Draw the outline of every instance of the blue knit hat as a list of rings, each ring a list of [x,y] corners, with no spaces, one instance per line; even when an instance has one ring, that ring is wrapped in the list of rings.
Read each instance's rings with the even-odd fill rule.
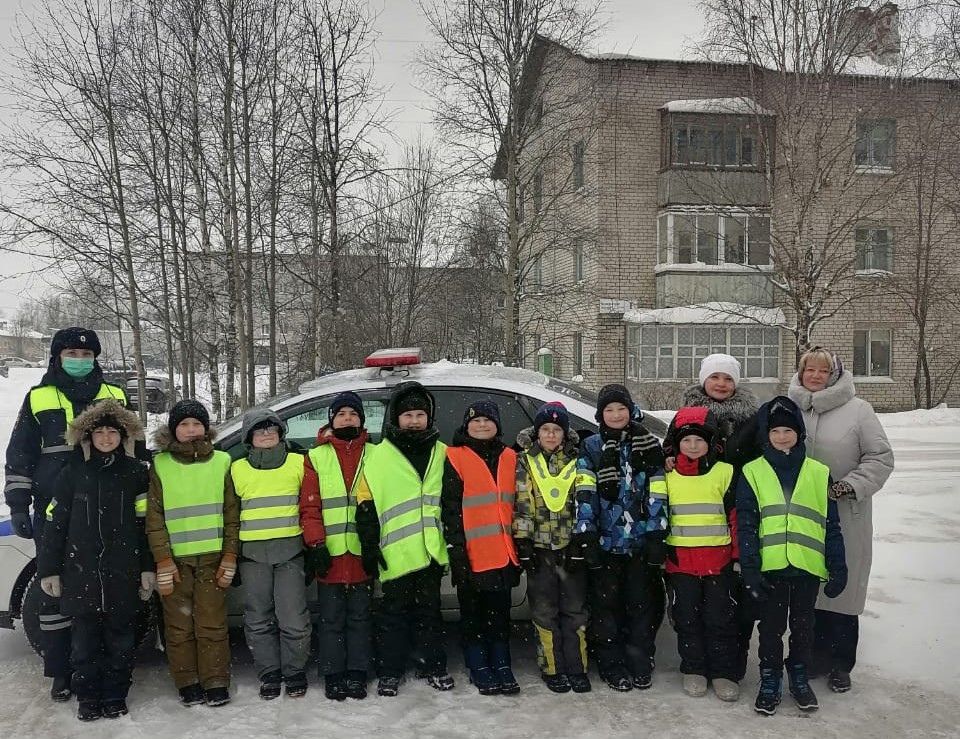
[[[340,410],[345,407],[353,409],[358,415],[360,419],[361,425],[365,425],[365,414],[362,401],[359,395],[351,391],[344,391],[337,395],[334,399],[328,411],[328,421],[332,423],[333,419]]]
[[[484,417],[494,422],[497,428],[497,436],[501,434],[502,430],[499,407],[494,401],[488,400],[479,400],[470,404],[465,411],[461,429],[465,434],[469,423],[473,418]]]
[[[561,427],[566,436],[569,432],[569,415],[567,410],[562,403],[554,401],[544,404],[537,412],[534,422],[534,434],[538,433],[541,426],[547,423],[552,423]]]

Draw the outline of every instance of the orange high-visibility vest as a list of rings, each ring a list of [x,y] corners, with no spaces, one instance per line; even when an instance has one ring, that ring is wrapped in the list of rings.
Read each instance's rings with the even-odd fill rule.
[[[510,563],[519,564],[512,536],[512,522],[515,496],[517,454],[509,448],[503,450],[499,458],[496,482],[483,459],[466,446],[447,448],[448,459],[463,481],[462,513],[468,558],[473,572],[482,572],[502,568]]]

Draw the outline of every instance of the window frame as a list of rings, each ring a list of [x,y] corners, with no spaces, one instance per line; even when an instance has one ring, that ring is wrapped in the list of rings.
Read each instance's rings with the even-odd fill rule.
[[[585,278],[585,250],[582,242],[578,241],[574,246],[573,255],[573,278],[576,283],[582,282]]]
[[[573,347],[572,354],[573,352],[574,375],[582,375],[584,362],[583,361],[584,354],[583,347],[583,333],[578,331],[573,333],[572,340]]]
[[[580,191],[585,185],[585,143],[581,138],[572,145],[572,184],[575,190]]]
[[[854,163],[857,168],[869,171],[892,171],[896,165],[897,123],[895,118],[869,118],[858,119],[856,125],[856,138],[854,148]],[[879,138],[876,134],[879,127],[888,127],[888,136],[885,142],[887,149],[885,161],[881,161],[877,156],[876,149]]]
[[[870,327],[868,328],[855,328],[853,334],[853,362],[852,371],[855,379],[892,379],[893,358],[892,354],[893,344],[893,328]],[[887,354],[887,362],[886,373],[873,373],[873,344],[875,343],[874,334],[886,334]],[[866,340],[863,349],[863,361],[866,374],[858,374],[857,347],[858,335],[865,335]]]
[[[710,240],[715,242],[715,261],[701,263],[705,268],[728,265],[737,265],[747,268],[772,268],[772,219],[769,211],[760,209],[673,208],[661,210],[657,215],[657,266],[697,264],[699,259],[700,241],[700,218],[716,219],[717,233],[708,232]],[[738,220],[744,223],[743,261],[728,261],[727,220]],[[693,219],[694,229],[691,244],[691,261],[679,261],[678,256],[676,220],[678,216],[685,219]],[[754,264],[750,261],[754,252],[751,222],[757,224],[754,228],[760,228],[759,222],[766,220],[768,239],[757,243],[766,245],[767,262]]]
[[[764,127],[772,125],[751,115],[724,113],[683,113],[665,111],[662,126],[664,133],[663,169],[695,169],[739,171],[760,171],[762,162],[761,132]],[[727,155],[733,152],[733,162]],[[745,151],[750,152],[748,161]]]
[[[855,227],[854,232],[855,258],[855,269],[857,273],[865,273],[882,272],[893,273],[895,238],[895,230],[889,226],[880,226],[869,224],[865,224]],[[885,266],[875,266],[876,257],[875,253],[878,246],[883,246],[876,241],[875,235],[884,231],[887,235],[885,246],[886,251]],[[866,234],[866,238],[861,240],[860,236],[862,232]]]

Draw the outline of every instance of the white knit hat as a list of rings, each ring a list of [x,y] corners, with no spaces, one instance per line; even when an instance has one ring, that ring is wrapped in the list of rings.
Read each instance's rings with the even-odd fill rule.
[[[710,354],[702,360],[699,372],[699,380],[701,387],[710,375],[714,373],[723,373],[729,376],[733,379],[735,386],[739,383],[741,376],[741,366],[739,361],[734,357],[730,355],[722,353]]]

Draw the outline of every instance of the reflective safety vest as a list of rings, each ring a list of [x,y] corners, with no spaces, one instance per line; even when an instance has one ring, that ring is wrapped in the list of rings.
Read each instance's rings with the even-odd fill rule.
[[[350,491],[347,491],[343,473],[333,444],[324,444],[309,450],[309,457],[318,477],[326,548],[332,556],[339,556],[349,552],[358,556],[362,553],[356,527],[356,513],[357,503],[355,489],[364,467],[364,461],[373,446],[366,443]]]
[[[29,393],[30,411],[40,427],[42,442],[41,454],[45,455],[71,452],[74,447],[65,443],[66,428],[74,419],[74,405],[65,394],[55,385],[44,385],[32,389]],[[126,406],[126,395],[120,387],[103,382],[92,402],[112,398]],[[48,411],[63,411],[64,421],[62,428],[59,423],[46,423],[40,420],[39,414]]]
[[[827,499],[829,468],[821,463],[808,457],[804,460],[789,503],[787,503],[780,483],[774,470],[767,460],[762,457],[743,466],[743,474],[756,496],[760,511],[761,571],[773,571],[783,569],[790,565],[826,580],[828,576],[825,558]]]
[[[380,522],[380,548],[388,569],[381,569],[379,579],[383,582],[426,568],[433,560],[444,566],[449,562],[440,527],[440,501],[446,445],[441,442],[435,443],[423,480],[403,454],[388,440],[384,440],[368,451],[365,464],[364,477],[373,498]]]
[[[674,469],[665,476],[668,495],[670,531],[665,543],[677,547],[723,546],[731,543],[727,514],[724,505],[724,498],[732,481],[734,470],[728,463],[718,462],[706,474],[694,476],[681,474]]]
[[[223,512],[225,479],[230,470],[231,460],[229,453],[215,450],[211,458],[202,462],[180,463],[168,452],[163,452],[155,456],[153,462],[156,473],[161,483],[165,522],[169,536],[172,552],[175,557],[192,556],[221,551],[223,543]]]
[[[499,456],[496,481],[484,460],[467,446],[447,448],[447,457],[463,482],[462,514],[467,553],[472,572],[484,572],[519,563],[512,537],[513,512],[516,495],[516,453],[511,449],[504,449]]]
[[[304,460],[301,454],[288,452],[284,464],[274,469],[255,469],[246,457],[233,462],[231,472],[235,490],[241,505],[239,540],[244,541],[258,541],[294,537],[302,534],[299,512],[299,494],[304,475]]]
[[[537,490],[540,494],[546,506],[551,512],[558,513],[565,507],[570,493],[577,480],[577,462],[576,457],[562,468],[557,475],[551,475],[547,464],[542,454],[532,455],[527,452],[526,456],[528,468]]]

